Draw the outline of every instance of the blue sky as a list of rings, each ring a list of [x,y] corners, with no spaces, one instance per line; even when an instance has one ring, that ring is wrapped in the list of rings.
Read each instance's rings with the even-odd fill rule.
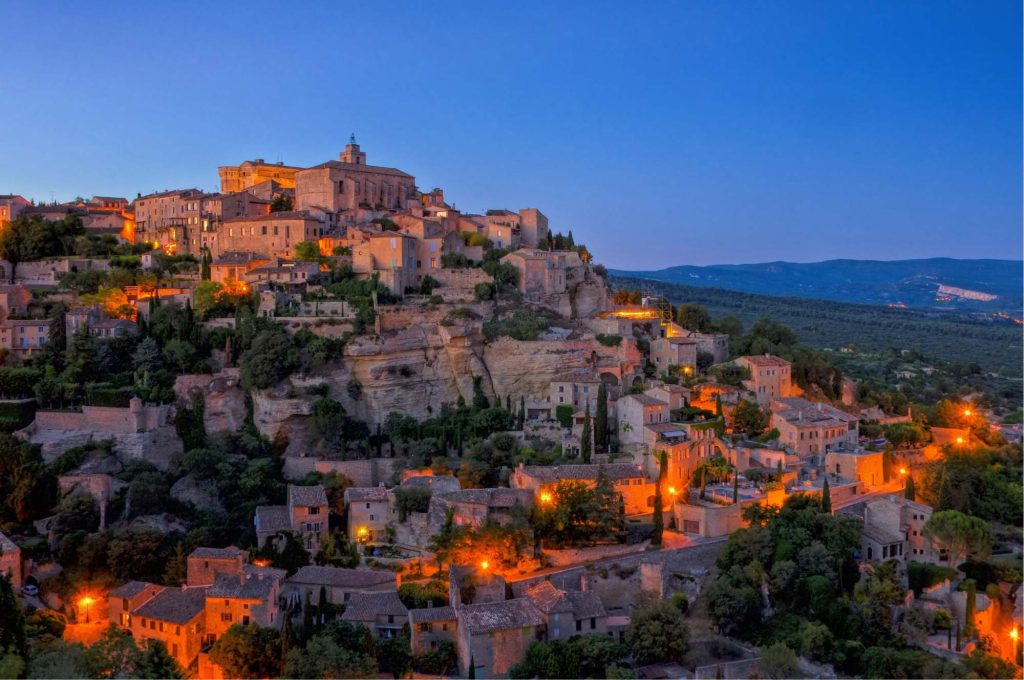
[[[1016,1],[956,2],[738,2],[293,3],[70,3],[0,0],[6,28],[0,74],[4,95],[0,111],[0,190],[45,200],[95,194],[128,196],[176,187],[217,188],[216,166],[258,157],[304,166],[334,158],[354,131],[372,163],[396,166],[415,174],[422,189],[438,186],[461,209],[540,207],[562,231],[569,228],[611,267],[647,269],[678,264],[938,256],[1019,258],[1021,251],[1021,5]]]

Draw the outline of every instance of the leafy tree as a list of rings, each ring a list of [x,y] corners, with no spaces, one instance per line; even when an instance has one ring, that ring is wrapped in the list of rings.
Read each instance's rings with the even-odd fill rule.
[[[23,671],[29,659],[25,625],[25,618],[20,604],[14,590],[11,575],[6,573],[0,576],[0,664],[9,669],[17,671],[16,678]]]
[[[241,385],[246,389],[267,389],[280,383],[294,368],[296,361],[295,352],[288,337],[282,329],[275,331],[263,331],[256,335],[252,343],[252,347],[242,355],[240,367]]]
[[[101,639],[87,648],[85,654],[86,663],[91,677],[106,678],[118,678],[133,677],[136,663],[139,657],[139,650],[132,635],[122,630],[115,624],[111,622],[105,631]]]
[[[151,679],[155,680],[168,679],[182,679],[186,677],[184,672],[178,663],[169,653],[164,643],[159,640],[150,640],[139,654],[135,663],[134,677],[142,679]]]
[[[633,611],[626,633],[626,640],[638,663],[645,664],[669,661],[681,662],[689,646],[689,632],[679,610],[668,601],[660,601]]]
[[[271,203],[270,210],[272,212],[285,212],[293,210],[293,201],[291,195],[280,193],[282,194],[275,194]]]
[[[769,416],[754,402],[746,400],[742,400],[736,407],[733,413],[733,424],[735,429],[746,434],[751,437],[759,435],[766,430],[769,424],[770,420]]]
[[[308,262],[316,262],[320,260],[320,255],[318,243],[310,241],[301,241],[295,245],[294,252],[294,256],[296,260]]]
[[[797,656],[795,652],[783,642],[778,642],[765,649],[760,660],[761,669],[771,678],[783,679],[796,677],[799,667]]]
[[[968,557],[978,560],[984,559],[991,551],[992,539],[989,525],[983,520],[965,515],[955,510],[943,510],[932,514],[921,531],[924,536],[945,549],[948,555],[948,563],[955,567]]]
[[[401,635],[396,637],[380,639],[376,644],[377,664],[381,672],[391,672],[396,680],[404,675],[412,664],[412,656],[410,650],[410,642],[408,637]]]
[[[705,308],[695,304],[683,304],[678,307],[676,311],[676,322],[681,326],[689,330],[703,333],[709,331],[711,327],[711,317]]]
[[[560,404],[555,407],[555,413],[556,419],[563,428],[570,428],[572,424],[573,408],[571,405],[565,404]]]
[[[280,656],[281,636],[277,630],[256,625],[244,625],[234,624],[214,643],[209,652],[210,659],[222,667],[228,677],[245,678],[263,678],[278,677],[282,668],[282,660]]]

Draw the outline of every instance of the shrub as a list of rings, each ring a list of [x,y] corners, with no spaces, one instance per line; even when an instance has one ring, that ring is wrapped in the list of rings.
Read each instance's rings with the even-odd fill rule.
[[[490,283],[482,282],[476,284],[474,287],[474,296],[476,300],[481,301],[491,300],[494,296],[494,288]]]
[[[596,340],[604,346],[613,347],[619,346],[622,341],[622,336],[615,334],[596,334]]]
[[[513,311],[510,315],[503,318],[490,321],[484,324],[483,331],[488,340],[492,340],[498,337],[507,336],[520,341],[531,341],[536,339],[539,334],[550,326],[549,320],[544,315],[528,310],[521,309]]]

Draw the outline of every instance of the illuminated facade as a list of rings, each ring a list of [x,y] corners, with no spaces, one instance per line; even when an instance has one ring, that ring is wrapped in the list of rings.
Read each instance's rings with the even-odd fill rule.
[[[222,166],[218,168],[221,183],[220,192],[226,194],[245,191],[261,183],[271,181],[276,182],[282,189],[295,189],[296,175],[302,168],[294,166],[286,166],[281,162],[270,164],[259,158],[254,160],[247,160],[236,166]]]

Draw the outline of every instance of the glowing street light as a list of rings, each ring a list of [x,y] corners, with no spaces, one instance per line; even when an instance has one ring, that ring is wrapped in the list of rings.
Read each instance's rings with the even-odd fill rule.
[[[86,619],[85,623],[90,623],[90,612],[91,606],[94,602],[93,598],[89,596],[83,596],[79,601],[79,606],[85,608],[86,614]]]
[[[358,527],[356,532],[357,536],[357,540],[361,543],[367,543],[369,536],[369,529],[365,526]]]
[[[1018,631],[1016,627],[1015,627],[1010,631],[1009,636],[1015,643],[1018,639],[1019,635]]]
[[[675,496],[678,492],[676,488],[677,487],[672,486],[670,486],[668,490],[669,494]]]
[[[956,438],[956,444],[961,445],[964,443],[964,438],[960,436],[959,436],[957,437]]]
[[[485,571],[489,569],[489,563],[487,560],[483,560],[480,564],[482,570]]]
[[[551,494],[547,492],[542,492],[540,495],[540,499],[542,503],[548,504],[552,503],[553,499]]]
[[[963,414],[965,417],[969,417],[972,415],[972,411],[970,408],[966,408],[965,410],[964,408]]]
[[[907,469],[905,467],[901,467],[898,472],[902,475],[907,475],[908,473]]]

